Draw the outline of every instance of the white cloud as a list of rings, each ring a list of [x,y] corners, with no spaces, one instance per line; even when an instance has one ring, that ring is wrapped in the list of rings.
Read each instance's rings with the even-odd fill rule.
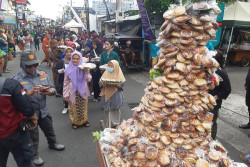
[[[70,0],[29,0],[30,4],[30,9],[35,12],[36,15],[41,15],[44,17],[49,18],[56,19],[57,16],[62,16],[63,8],[63,6],[70,5]],[[82,0],[75,0],[77,1],[72,0],[73,2],[73,6],[78,6],[82,7],[84,5],[84,1]]]

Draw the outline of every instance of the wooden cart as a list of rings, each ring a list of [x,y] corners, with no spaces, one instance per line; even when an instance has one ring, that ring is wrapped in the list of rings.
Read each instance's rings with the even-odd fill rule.
[[[98,140],[97,145],[97,153],[99,165],[101,167],[107,167],[106,161],[105,158],[101,149],[101,146]]]
[[[238,63],[242,66],[247,66],[249,65],[250,55],[250,50],[230,50],[228,54],[228,59],[230,63],[231,64],[233,65]]]

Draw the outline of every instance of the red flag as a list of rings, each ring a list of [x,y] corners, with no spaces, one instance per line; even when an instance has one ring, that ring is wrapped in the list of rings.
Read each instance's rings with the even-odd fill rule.
[[[27,0],[16,0],[16,4],[26,4],[27,2]]]

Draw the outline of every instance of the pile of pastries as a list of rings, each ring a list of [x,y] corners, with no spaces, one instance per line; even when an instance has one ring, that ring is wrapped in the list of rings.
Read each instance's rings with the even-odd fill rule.
[[[208,93],[208,89],[214,89],[215,85],[219,85],[221,79],[215,72],[219,65],[217,61],[212,57],[217,53],[208,50],[205,46],[210,39],[214,39],[218,25],[210,16],[211,11],[219,15],[220,11],[216,5],[211,6],[205,2],[197,2],[184,6],[177,6],[171,10],[166,11],[163,16],[165,21],[161,27],[161,31],[158,41],[158,46],[161,48],[158,62],[152,70],[156,70],[161,71],[162,75],[154,77],[154,81],[148,82],[145,92],[138,107],[134,108],[134,113],[133,118],[123,122],[115,129],[107,129],[103,132],[103,136],[100,140],[103,152],[107,157],[108,162],[110,166],[119,167],[159,167],[163,166],[172,167],[228,167],[232,165],[232,161],[228,158],[226,149],[217,141],[213,141],[210,135],[212,126],[213,114],[209,112],[216,104],[216,99]]]

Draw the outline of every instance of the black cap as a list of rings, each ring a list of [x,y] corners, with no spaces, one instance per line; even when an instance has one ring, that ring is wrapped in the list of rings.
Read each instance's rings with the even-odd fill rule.
[[[40,60],[38,60],[35,54],[36,53],[30,52],[23,52],[21,55],[21,61],[24,65],[28,65],[39,64],[40,62]]]

